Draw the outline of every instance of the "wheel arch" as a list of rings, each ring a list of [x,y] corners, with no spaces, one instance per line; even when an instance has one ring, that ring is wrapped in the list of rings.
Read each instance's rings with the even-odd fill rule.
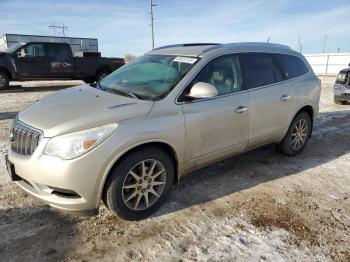
[[[0,65],[0,71],[4,72],[7,76],[9,79],[10,80],[14,79],[12,77],[12,76],[11,72],[7,69],[8,68],[2,67]]]
[[[112,172],[115,166],[116,166],[131,153],[142,148],[149,147],[156,147],[161,149],[168,153],[173,162],[174,166],[174,179],[173,184],[174,184],[178,183],[179,179],[179,161],[178,156],[173,146],[166,142],[157,140],[155,141],[146,141],[142,143],[134,144],[113,160],[106,171],[106,174],[101,182],[100,190],[98,199],[102,199],[101,198],[105,189],[105,187],[106,183]]]
[[[96,70],[95,76],[97,76],[98,73],[103,72],[107,72],[111,73],[113,71],[106,65],[101,65],[103,66],[99,66]]]
[[[310,116],[312,125],[311,123],[310,139],[312,134],[313,129],[313,125],[314,121],[315,113],[314,109],[312,105],[307,104],[302,107],[297,111],[295,113],[292,119],[289,124],[289,126],[291,125],[297,115],[302,112],[306,112]]]

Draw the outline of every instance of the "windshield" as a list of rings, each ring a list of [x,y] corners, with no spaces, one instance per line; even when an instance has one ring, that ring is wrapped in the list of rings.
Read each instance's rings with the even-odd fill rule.
[[[191,69],[198,59],[190,57],[184,57],[165,55],[144,55],[125,65],[111,74],[100,82],[99,85],[102,90],[113,92],[120,94],[125,94],[142,99],[153,100],[159,99],[167,95],[182,77]]]
[[[4,50],[4,52],[9,53],[11,53],[15,51],[19,48],[25,44],[23,43],[18,43],[11,45],[11,46]]]

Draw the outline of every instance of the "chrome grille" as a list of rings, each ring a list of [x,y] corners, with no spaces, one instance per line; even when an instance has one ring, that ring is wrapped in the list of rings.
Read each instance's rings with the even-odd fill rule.
[[[26,125],[17,120],[15,120],[15,122],[11,130],[11,150],[19,154],[27,156],[31,156],[37,147],[42,137],[42,132]]]

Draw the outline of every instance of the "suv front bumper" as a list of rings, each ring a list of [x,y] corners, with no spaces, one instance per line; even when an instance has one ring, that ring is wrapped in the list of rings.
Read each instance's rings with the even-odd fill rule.
[[[81,213],[95,213],[100,204],[100,188],[106,167],[106,159],[102,157],[103,147],[97,147],[86,154],[72,160],[63,160],[57,157],[49,156],[42,153],[48,139],[44,138],[40,143],[34,154],[29,157],[21,155],[9,150],[7,159],[8,170],[13,181],[26,192],[35,198],[47,204],[56,208],[68,211],[77,211]]]
[[[334,87],[333,91],[334,93],[334,100],[340,102],[350,102],[350,88],[348,88],[344,85],[340,84],[335,84]]]

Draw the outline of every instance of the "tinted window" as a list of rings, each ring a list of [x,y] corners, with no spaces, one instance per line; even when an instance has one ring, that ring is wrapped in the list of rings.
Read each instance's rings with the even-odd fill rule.
[[[304,62],[299,57],[288,55],[280,54],[276,54],[275,57],[284,73],[287,79],[295,78],[296,77],[301,76],[308,73],[308,68]]]
[[[43,44],[33,44],[21,49],[20,52],[21,57],[38,57],[43,56],[45,55],[44,48]]]
[[[248,89],[268,85],[278,82],[283,80],[281,73],[274,61],[271,55],[267,54],[255,53],[251,53],[245,54],[240,55],[241,63],[243,68],[244,74],[244,88]]]
[[[207,64],[194,79],[192,85],[198,82],[202,82],[209,83],[215,86],[218,90],[218,95],[221,95],[236,92],[241,90],[241,78],[239,62],[238,57],[229,55],[230,56],[223,56],[215,59]]]
[[[65,58],[70,58],[70,53],[68,47],[65,45],[58,45],[54,44],[52,45],[48,45],[48,57],[53,58],[58,60],[67,59]]]

